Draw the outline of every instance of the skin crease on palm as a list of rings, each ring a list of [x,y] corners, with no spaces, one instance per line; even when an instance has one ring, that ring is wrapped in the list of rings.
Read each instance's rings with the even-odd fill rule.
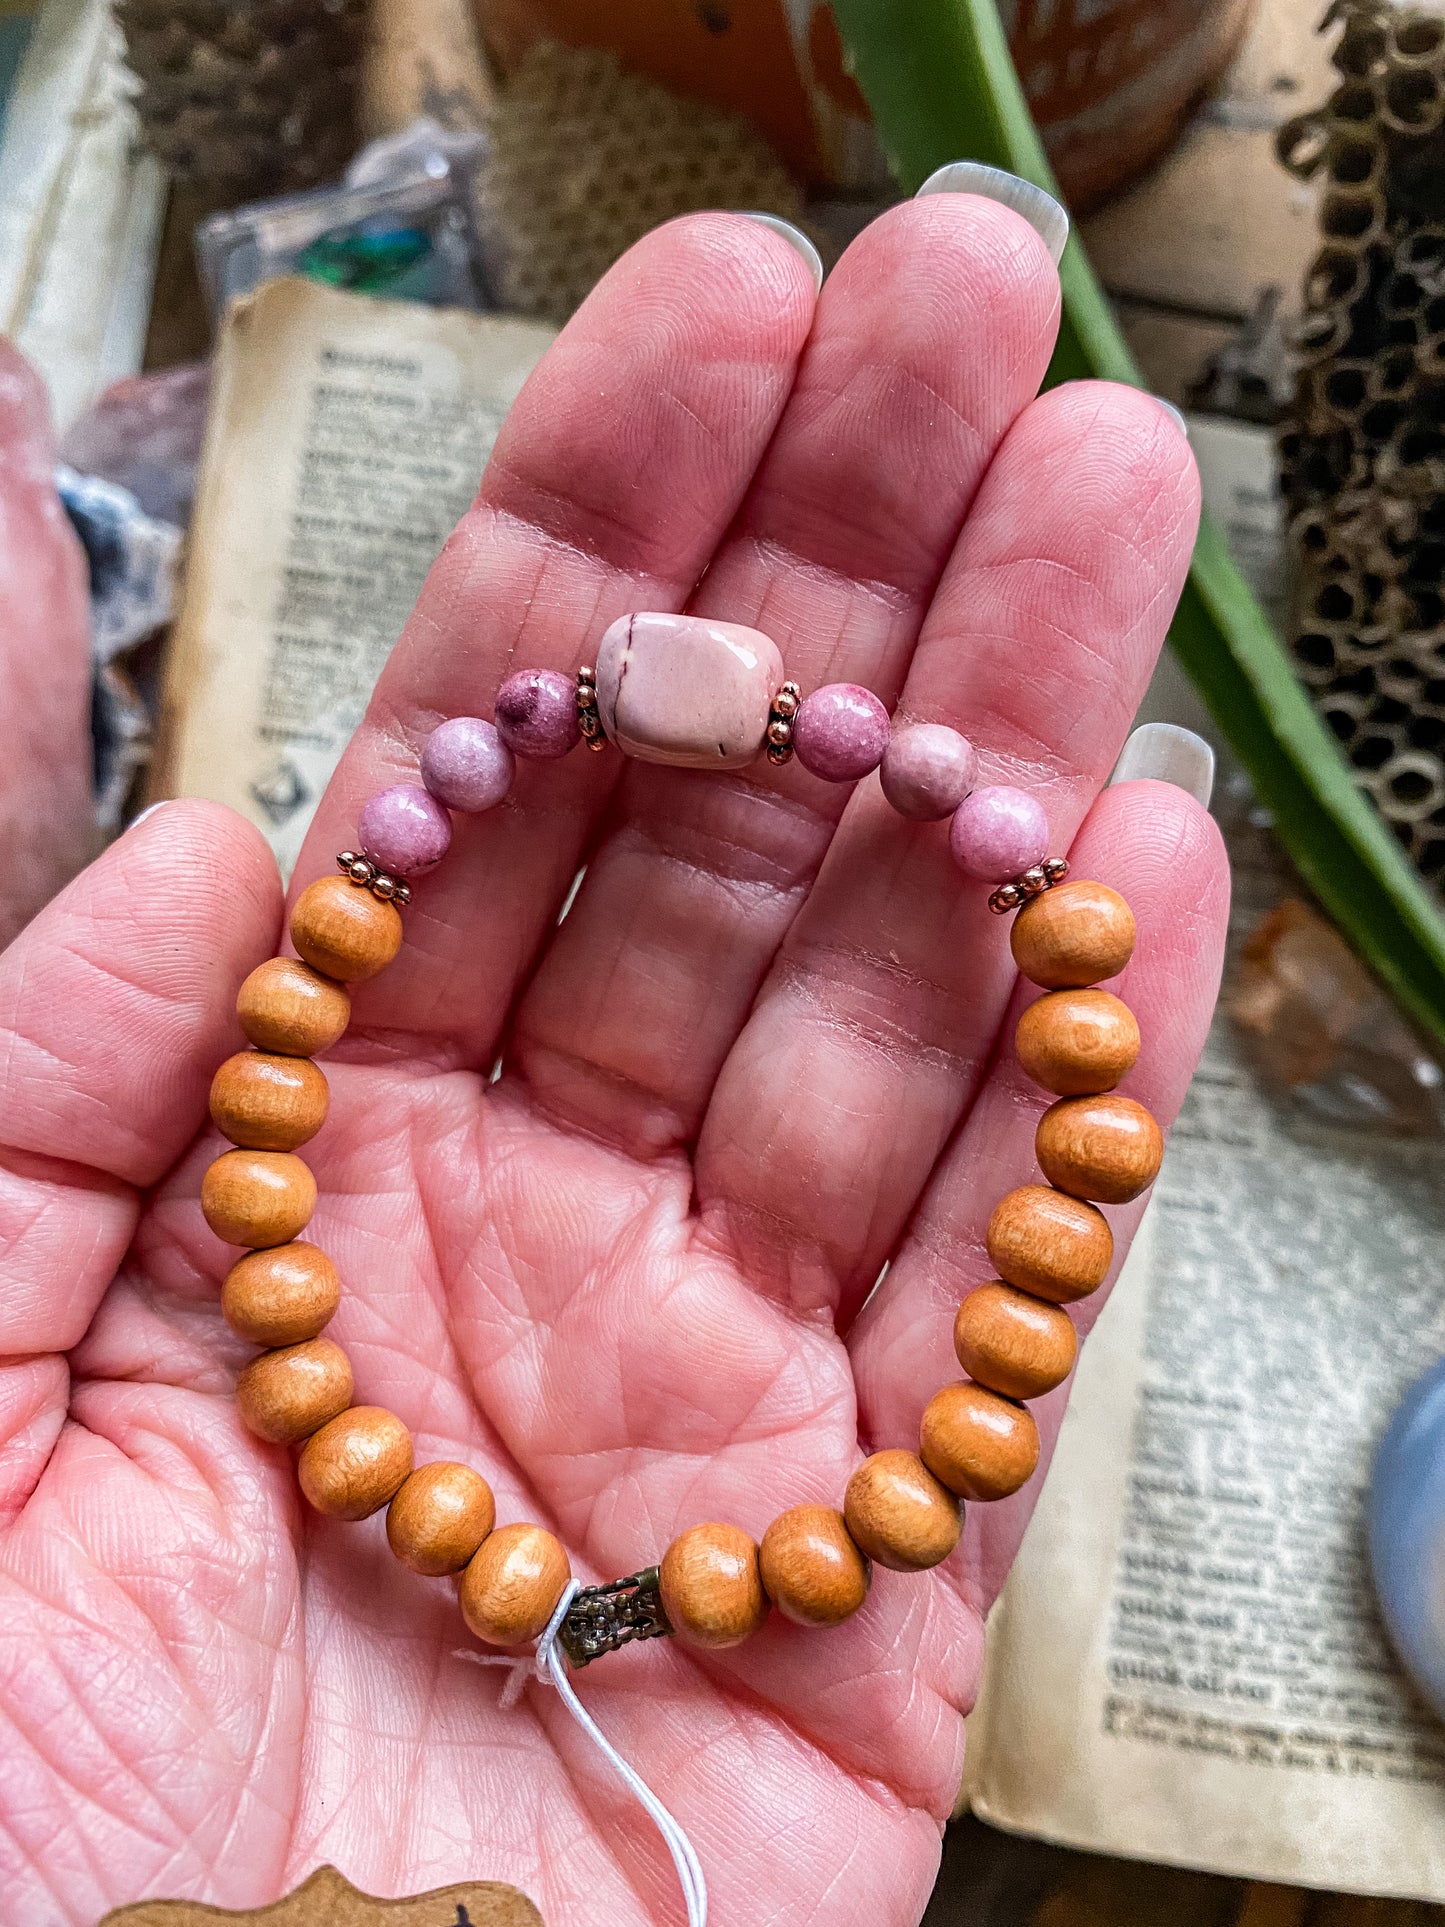
[[[458,822],[450,858],[417,888],[399,961],[356,994],[354,1028],[328,1061],[332,1116],[307,1152],[322,1192],[310,1235],[337,1259],[358,1399],[394,1408],[426,1457],[464,1458],[492,1480],[501,1517],[551,1524],[584,1581],[635,1571],[698,1520],[731,1520],[757,1536],[789,1504],[837,1502],[862,1450],[911,1444],[931,1390],[958,1375],[949,1337],[956,1299],[989,1275],[981,1234],[995,1199],[1035,1175],[1031,1131],[1046,1100],[1016,1069],[1008,1041],[1021,1003],[1002,922],[948,859],[946,829],[894,816],[871,778],[849,797],[792,766],[718,778],[628,763],[613,753],[524,766],[504,806]],[[658,1836],[540,1684],[503,1712],[497,1675],[469,1665],[452,1586],[399,1568],[381,1530],[308,1515],[288,1455],[245,1434],[231,1392],[245,1356],[216,1309],[229,1252],[206,1229],[198,1205],[210,1073],[239,1044],[235,988],[282,939],[282,891],[259,835],[222,808],[182,801],[151,815],[70,886],[0,959],[0,1719],[0,1882],[5,1918],[54,1927],[151,1895],[258,1906],[326,1862],[384,1896],[482,1876],[516,1881],[555,1927],[680,1922],[677,1882]],[[1126,1089],[1171,1123],[1199,1052],[1217,987],[1228,880],[1206,812],[1167,784],[1103,786],[1141,696],[1189,561],[1198,491],[1185,438],[1149,396],[1083,383],[1035,399],[1059,318],[1059,279],[1034,230],[993,202],[944,193],[892,209],[854,242],[816,302],[807,266],[780,236],[738,215],[697,216],[650,234],[603,281],[531,380],[508,420],[476,502],[440,558],[320,811],[293,887],[329,870],[371,790],[413,776],[421,739],[446,714],[483,713],[511,670],[583,663],[619,612],[688,607],[769,630],[802,686],[857,679],[906,716],[955,723],[979,744],[985,780],[1021,783],[1046,804],[1056,849],[1130,898],[1142,934],[1121,986],[1146,1040]],[[981,1667],[982,1620],[1016,1549],[1042,1472],[1012,1502],[970,1508],[960,1550],[929,1576],[878,1571],[865,1609],[831,1633],[772,1621],[745,1647],[704,1657],[662,1640],[600,1662],[578,1680],[587,1707],[688,1829],[707,1872],[715,1927],[904,1927],[926,1905]],[[1036,1407],[1051,1441],[1064,1394]],[[1122,1251],[1139,1207],[1111,1213]]]

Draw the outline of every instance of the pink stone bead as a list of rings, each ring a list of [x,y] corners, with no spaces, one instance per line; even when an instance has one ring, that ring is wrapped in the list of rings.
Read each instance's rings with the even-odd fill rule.
[[[923,723],[905,726],[891,736],[880,767],[880,778],[885,798],[901,815],[916,821],[940,820],[952,814],[972,789],[978,756],[971,742],[959,732],[943,724]]]
[[[784,679],[783,659],[771,637],[742,625],[675,613],[639,612],[610,624],[599,645],[596,670],[599,716],[605,733],[624,754],[652,763],[717,771],[743,768],[764,751],[771,704]]]
[[[421,750],[420,772],[427,791],[447,808],[466,813],[480,813],[502,802],[509,790],[515,774],[515,759],[493,725],[480,718],[462,716],[449,719],[437,727],[427,738]]]
[[[567,754],[581,739],[574,680],[557,671],[536,669],[517,672],[500,687],[495,704],[495,726],[504,745],[519,757],[546,761]]]
[[[975,789],[956,809],[949,832],[953,856],[966,873],[988,883],[1008,882],[1044,860],[1048,853],[1048,822],[1040,803],[1023,791],[1009,786],[996,785]]]
[[[888,711],[876,695],[860,685],[841,683],[823,686],[804,699],[794,720],[792,744],[795,755],[806,769],[825,780],[836,782],[856,781],[878,767],[888,746],[890,722]]]
[[[358,838],[362,852],[387,873],[403,877],[419,875],[433,868],[446,853],[451,841],[451,823],[446,810],[424,789],[415,785],[399,784],[372,795],[362,807],[358,820]]]

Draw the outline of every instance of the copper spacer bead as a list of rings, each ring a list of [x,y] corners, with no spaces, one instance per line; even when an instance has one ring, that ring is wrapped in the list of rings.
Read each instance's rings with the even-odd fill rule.
[[[772,708],[775,715],[785,720],[789,720],[797,714],[802,698],[797,684],[785,683],[774,700]]]
[[[1022,874],[1016,881],[1019,888],[1026,897],[1034,897],[1050,887],[1049,881],[1041,864],[1031,868]]]
[[[1060,882],[1067,876],[1069,869],[1068,861],[1061,857],[1048,857],[1041,867],[1044,873],[1047,884],[1051,887]]]
[[[768,723],[767,738],[770,744],[781,747],[790,744],[792,736],[792,725],[787,719],[777,718]]]
[[[371,886],[374,895],[384,901],[389,901],[395,897],[397,890],[397,881],[384,873],[376,877]]]
[[[1008,882],[997,887],[988,898],[989,909],[996,915],[1003,915],[1017,908],[1024,900],[1024,892],[1016,882]]]
[[[769,761],[775,765],[782,766],[792,759],[794,752],[790,741],[784,744],[780,744],[769,741],[767,748],[767,756]]]
[[[599,752],[605,749],[607,744],[606,736],[599,727],[598,731],[592,735],[586,735],[584,739],[588,749],[594,752]]]

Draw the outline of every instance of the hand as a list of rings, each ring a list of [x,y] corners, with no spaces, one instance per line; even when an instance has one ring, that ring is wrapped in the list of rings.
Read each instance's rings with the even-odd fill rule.
[[[792,766],[725,780],[628,763],[613,752],[524,767],[505,806],[458,823],[450,858],[417,888],[399,961],[356,994],[354,1028],[329,1062],[332,1116],[307,1153],[321,1188],[310,1236],[337,1259],[358,1397],[399,1412],[424,1456],[465,1458],[494,1484],[500,1519],[551,1523],[585,1580],[637,1570],[693,1522],[731,1520],[756,1535],[791,1503],[840,1500],[861,1446],[913,1445],[926,1397],[958,1373],[949,1338],[957,1298],[989,1275],[981,1233],[995,1199],[1033,1174],[1032,1124],[1047,1100],[1015,1068],[1008,1043],[1020,1003],[1003,924],[950,862],[945,827],[906,824],[867,780],[851,798]],[[468,1644],[451,1587],[399,1568],[380,1527],[321,1521],[300,1502],[290,1456],[246,1435],[231,1394],[243,1348],[218,1317],[217,1284],[231,1259],[199,1213],[211,1071],[238,1043],[235,988],[281,938],[280,888],[259,837],[222,809],[178,801],[138,825],[40,917],[0,966],[0,1129],[5,1136],[3,1670],[3,1886],[30,1927],[91,1922],[111,1904],[161,1894],[256,1906],[326,1861],[382,1895],[487,1875],[519,1883],[554,1927],[679,1921],[674,1874],[657,1837],[540,1685],[502,1712],[496,1678],[452,1657]],[[1044,800],[1060,852],[1129,896],[1142,936],[1123,985],[1146,1039],[1130,1088],[1168,1124],[1184,1095],[1215,996],[1226,895],[1225,861],[1209,817],[1181,790],[1146,782],[1099,791],[1130,724],[1186,569],[1198,506],[1188,445],[1154,400],[1083,383],[1035,399],[1058,321],[1059,281],[1034,231],[992,202],[945,194],[892,209],[851,247],[817,303],[804,261],[777,235],[739,216],[696,217],[651,234],[601,283],[515,405],[474,507],[446,547],[319,814],[297,881],[329,871],[367,793],[413,773],[420,739],[444,715],[483,712],[512,668],[577,665],[619,612],[683,606],[767,628],[802,685],[858,679],[910,714],[956,722],[979,743],[988,779],[1022,782]],[[600,1661],[578,1684],[596,1718],[692,1833],[720,1927],[914,1923],[931,1887],[980,1666],[982,1619],[1021,1534],[1036,1481],[1011,1503],[970,1507],[962,1547],[932,1575],[877,1573],[866,1608],[832,1633],[772,1621],[746,1646],[706,1658],[662,1640]]]

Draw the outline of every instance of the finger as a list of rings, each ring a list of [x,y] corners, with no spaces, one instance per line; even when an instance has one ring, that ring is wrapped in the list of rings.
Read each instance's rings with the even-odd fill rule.
[[[180,1155],[205,1117],[209,1083],[217,1063],[243,1042],[233,1008],[236,989],[246,972],[275,948],[281,892],[273,860],[257,832],[222,807],[190,801],[169,803],[128,832],[42,912],[0,958],[0,1356],[64,1350],[78,1343],[130,1240],[138,1213],[137,1188],[152,1185]]]
[[[845,1324],[895,1246],[934,1163],[978,1089],[1013,982],[1013,967],[985,886],[961,876],[948,851],[948,824],[911,824],[894,813],[872,779],[857,795],[722,1077],[699,1144],[698,1189],[704,1229],[766,1288],[801,1309],[831,1308]],[[1116,754],[1145,687],[1186,570],[1197,516],[1197,480],[1185,439],[1151,397],[1092,382],[1057,390],[1033,403],[1013,427],[990,468],[927,618],[900,706],[903,718],[950,722],[976,740],[985,782],[1017,783],[1044,802],[1056,853],[1062,854]]]
[[[1013,211],[968,195],[942,195],[897,206],[862,233],[827,282],[796,386],[738,523],[713,564],[694,604],[699,613],[758,626],[777,640],[789,675],[807,688],[832,680],[860,681],[895,701],[924,611],[984,470],[1007,426],[1035,394],[1053,346],[1059,299],[1057,272],[1038,234]],[[628,1148],[652,1154],[693,1136],[715,1078],[781,937],[811,884],[847,791],[761,760],[740,777],[709,777],[637,764],[628,769],[579,896],[518,1016],[515,1061],[550,1108]]]
[[[960,1135],[938,1167],[905,1242],[880,1290],[857,1321],[849,1342],[859,1389],[861,1434],[870,1445],[916,1445],[920,1412],[935,1389],[962,1376],[951,1343],[953,1316],[966,1292],[994,1275],[983,1242],[988,1219],[997,1200],[1017,1185],[1040,1180],[1032,1142],[1037,1119],[1053,1099],[1025,1076],[1012,1051],[1013,1028],[1022,1009],[1040,993],[1021,982],[1013,996],[995,1071]],[[1206,1037],[1218,990],[1229,898],[1229,865],[1213,819],[1183,791],[1159,782],[1131,782],[1106,789],[1093,808],[1070,856],[1078,875],[1104,880],[1123,894],[1137,916],[1138,940],[1130,965],[1114,986],[1138,1017],[1143,1043],[1139,1062],[1120,1090],[1145,1104],[1168,1132],[1177,1116]],[[1015,1500],[969,1508],[974,1556],[964,1562],[971,1575],[983,1574],[989,1598],[1008,1566],[1040,1483],[1067,1394],[1063,1388],[1033,1406],[1047,1445],[1039,1470]],[[1145,1201],[1105,1212],[1116,1234],[1116,1273]],[[1083,1330],[1092,1324],[1107,1295],[1103,1292],[1069,1309]]]
[[[368,794],[400,780],[415,781],[420,741],[446,715],[489,715],[499,683],[522,667],[575,671],[612,619],[629,608],[680,608],[733,514],[783,407],[814,308],[814,280],[798,253],[770,229],[738,215],[708,215],[677,221],[645,237],[600,282],[531,377],[503,427],[474,505],[445,546],[326,795],[297,870],[299,882],[327,869],[354,838],[358,811]],[[457,817],[448,861],[415,892],[403,956],[356,999],[359,1026],[402,1030],[469,1064],[490,1062],[504,1014],[581,861],[590,822],[616,776],[618,759],[575,753],[551,763],[521,763],[508,801],[482,816]]]

